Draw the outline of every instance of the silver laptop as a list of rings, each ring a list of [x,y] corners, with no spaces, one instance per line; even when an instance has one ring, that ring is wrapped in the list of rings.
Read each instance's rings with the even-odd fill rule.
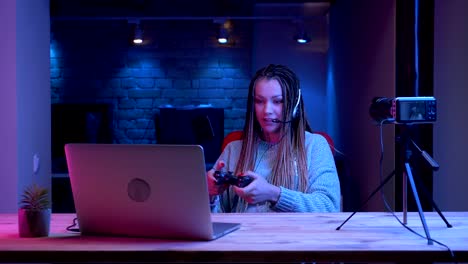
[[[208,188],[206,180],[203,147],[196,145],[85,144],[66,144],[65,150],[74,201],[80,232],[84,235],[113,235],[136,236],[171,239],[202,240],[212,240],[218,238],[239,228],[241,224],[235,223],[212,223],[209,202]]]

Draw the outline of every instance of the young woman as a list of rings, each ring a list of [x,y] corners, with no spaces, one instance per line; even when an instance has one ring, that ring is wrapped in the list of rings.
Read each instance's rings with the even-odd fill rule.
[[[247,104],[247,110],[242,140],[233,141],[227,145],[213,168],[207,172],[207,178],[213,212],[335,212],[340,210],[340,185],[332,153],[326,140],[323,136],[311,133],[311,129],[306,117],[298,77],[288,68],[281,65],[269,65],[257,71],[250,83]],[[230,171],[237,177],[249,176],[254,180],[243,188],[232,185],[216,183],[215,171]]]

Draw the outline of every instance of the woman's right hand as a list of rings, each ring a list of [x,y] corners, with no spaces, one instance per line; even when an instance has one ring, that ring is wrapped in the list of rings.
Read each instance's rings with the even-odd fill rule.
[[[226,189],[228,187],[227,184],[219,185],[215,182],[217,182],[215,177],[214,176],[215,171],[217,171],[222,170],[222,169],[225,165],[224,161],[220,160],[215,164],[214,168],[208,171],[207,171],[206,175],[207,179],[209,194],[211,196],[215,196],[223,193]]]

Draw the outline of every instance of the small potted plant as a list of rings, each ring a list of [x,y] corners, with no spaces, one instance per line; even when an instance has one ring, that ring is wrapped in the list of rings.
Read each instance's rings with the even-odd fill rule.
[[[18,214],[18,219],[19,237],[40,237],[49,235],[51,212],[51,204],[49,198],[49,190],[36,184],[32,184],[25,189],[21,196],[20,202],[20,206]]]

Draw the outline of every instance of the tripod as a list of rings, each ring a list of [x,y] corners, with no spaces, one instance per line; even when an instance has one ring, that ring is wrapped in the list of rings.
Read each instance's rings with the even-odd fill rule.
[[[407,225],[407,182],[409,180],[418,210],[419,216],[425,232],[429,245],[433,245],[433,241],[430,235],[420,201],[416,186],[409,162],[413,151],[408,147],[410,140],[433,169],[436,170],[440,167],[430,156],[427,152],[421,150],[411,138],[408,133],[408,129],[405,129],[400,141],[403,147],[404,154],[403,187],[403,224]],[[357,212],[362,210],[362,209],[373,196],[396,174],[396,170],[393,170],[381,183],[369,196],[359,208],[359,209],[353,212],[341,225],[336,228],[336,230],[340,230],[342,226],[352,218]],[[430,200],[433,207],[449,228],[453,227],[446,219],[432,198],[431,199],[422,185],[426,199]]]

